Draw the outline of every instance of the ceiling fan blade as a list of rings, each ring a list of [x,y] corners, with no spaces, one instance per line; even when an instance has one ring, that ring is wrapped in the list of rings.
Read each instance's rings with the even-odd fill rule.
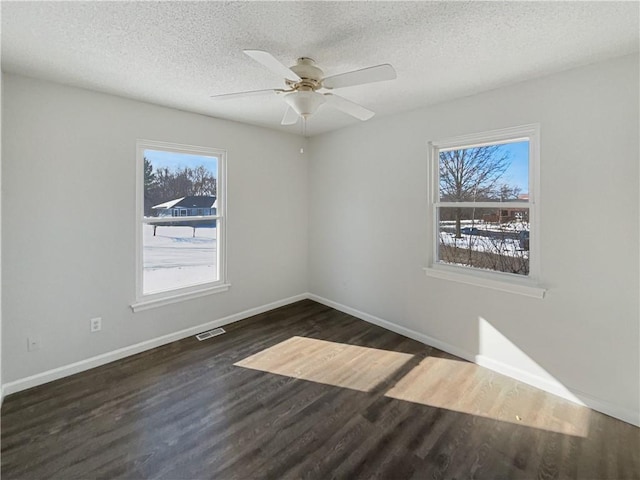
[[[365,121],[373,117],[376,113],[362,106],[344,98],[330,93],[323,94],[324,95],[328,104],[332,105],[339,110],[352,116],[360,120]]]
[[[281,125],[292,125],[297,123],[299,116],[292,108],[288,106],[286,111],[281,122]]]
[[[301,80],[301,78],[294,72],[266,51],[258,50],[243,50],[244,53],[261,64],[280,76],[288,79]]]
[[[282,89],[263,89],[261,90],[247,91],[216,95],[213,95],[209,97],[218,100],[225,100],[237,98],[261,95],[269,93],[280,93],[286,91]]]
[[[377,82],[379,81],[392,80],[398,77],[394,69],[390,64],[384,64],[331,76],[323,79],[322,84],[324,88],[332,89]]]

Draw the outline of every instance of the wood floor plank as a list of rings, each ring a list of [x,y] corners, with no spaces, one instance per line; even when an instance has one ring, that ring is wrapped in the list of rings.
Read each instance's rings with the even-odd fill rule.
[[[2,479],[279,479],[351,479],[370,478],[393,479],[608,479],[615,480],[640,479],[640,429],[564,400],[307,299],[230,325],[226,334],[203,342],[189,338],[7,397],[2,408]]]

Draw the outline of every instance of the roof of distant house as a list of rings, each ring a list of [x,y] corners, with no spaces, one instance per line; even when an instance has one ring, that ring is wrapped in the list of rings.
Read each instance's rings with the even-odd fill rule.
[[[172,200],[153,206],[152,209],[188,208],[217,208],[217,198],[214,196],[186,196]]]

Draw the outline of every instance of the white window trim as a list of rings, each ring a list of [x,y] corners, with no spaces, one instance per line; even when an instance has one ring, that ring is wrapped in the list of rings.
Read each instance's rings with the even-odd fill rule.
[[[540,127],[538,123],[520,126],[448,138],[438,141],[428,142],[428,216],[430,247],[428,251],[427,265],[424,269],[426,275],[435,278],[469,284],[542,299],[547,291],[540,283],[540,223],[539,218],[540,180]],[[517,202],[518,206],[529,208],[530,229],[532,233],[530,240],[529,275],[525,277],[519,275],[440,263],[436,261],[438,245],[436,233],[440,230],[437,224],[437,209],[441,206],[450,206],[449,202],[440,202],[439,193],[439,151],[445,149],[477,147],[499,143],[510,143],[520,141],[525,139],[529,140],[529,200],[525,202]],[[505,206],[505,202],[496,202],[497,207]],[[455,206],[467,206],[465,202],[458,202]],[[478,204],[469,203],[473,206]]]
[[[226,253],[227,240],[226,235],[226,195],[227,187],[226,151],[220,149],[147,140],[136,140],[136,192],[135,241],[136,281],[135,302],[129,306],[136,312],[163,306],[225,291],[229,289],[230,285],[227,278]],[[180,217],[181,220],[195,219],[199,220],[216,219],[217,237],[217,258],[219,274],[219,280],[212,282],[194,285],[146,295],[143,294],[143,266],[142,243],[142,228],[144,224],[153,222],[143,222],[144,204],[144,149],[154,149],[179,153],[212,156],[218,157],[218,170],[216,202],[217,206],[216,215],[200,217]],[[168,219],[158,219],[159,223]]]

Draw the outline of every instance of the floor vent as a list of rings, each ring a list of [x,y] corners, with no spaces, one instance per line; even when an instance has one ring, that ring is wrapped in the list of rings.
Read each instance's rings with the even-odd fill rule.
[[[212,330],[200,333],[201,334],[196,335],[196,338],[200,341],[201,341],[226,333],[224,329],[222,328],[217,328]]]

